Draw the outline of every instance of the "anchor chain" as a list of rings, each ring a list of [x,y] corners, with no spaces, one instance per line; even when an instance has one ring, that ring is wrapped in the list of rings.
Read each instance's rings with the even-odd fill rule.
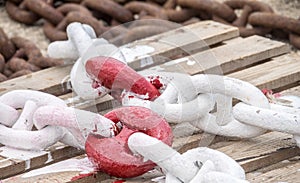
[[[117,91],[113,97],[122,102],[123,106],[132,107],[142,107],[147,108],[156,113],[170,123],[190,125],[207,132],[214,134],[232,137],[247,138],[255,137],[264,133],[268,130],[274,130],[292,134],[299,145],[298,125],[299,115],[299,109],[272,103],[269,100],[266,96],[267,91],[262,91],[249,83],[236,79],[223,76],[204,74],[200,74],[192,76],[186,74],[145,71],[141,75],[126,65],[123,60],[119,61],[117,58],[107,57],[103,55],[105,53],[98,52],[93,58],[89,58],[83,54],[83,65],[90,81],[90,87],[108,89],[111,91]],[[136,132],[125,137],[128,138],[128,145],[131,151],[140,155],[147,160],[149,159],[161,167],[166,175],[166,182],[205,182],[209,180],[213,180],[213,182],[222,182],[225,178],[230,182],[246,182],[244,172],[238,164],[224,154],[205,148],[197,148],[181,155],[162,142],[147,135]],[[131,174],[119,172],[115,174],[110,172],[110,165],[106,166],[106,172],[112,175],[127,177]],[[85,39],[80,42],[84,45],[90,45],[91,40]],[[177,166],[181,163],[188,173],[180,173],[181,167]],[[216,163],[217,156],[221,160],[227,161],[221,165]],[[55,45],[55,41],[52,46],[59,47],[67,43],[59,42]],[[233,98],[238,99],[240,102],[233,106]],[[80,46],[79,42],[74,41],[73,47]],[[103,145],[99,145],[99,152],[103,149]],[[92,157],[99,157],[98,155],[92,153]],[[74,51],[76,58],[80,55]],[[92,143],[87,147],[92,148]],[[106,155],[102,157],[106,160]],[[102,160],[97,160],[100,164]],[[283,125],[287,122],[287,126]]]

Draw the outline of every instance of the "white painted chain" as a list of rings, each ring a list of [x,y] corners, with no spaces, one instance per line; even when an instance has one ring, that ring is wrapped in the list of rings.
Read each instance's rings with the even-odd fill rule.
[[[123,61],[124,59],[118,47],[108,43],[105,39],[97,38],[95,33],[91,26],[75,22],[68,25],[67,29],[67,33],[69,40],[65,41],[56,41],[51,43],[48,47],[48,56],[55,58],[60,58],[73,61],[77,60],[74,65],[71,72],[70,76],[72,88],[78,96],[84,99],[93,99],[97,97],[99,93],[106,94],[109,90],[102,87],[98,90],[91,87],[92,80],[87,76],[85,69],[85,62],[89,59],[100,55],[105,56],[109,56],[117,59]]]
[[[180,154],[176,151],[167,145],[155,138],[149,136],[143,133],[138,132],[131,135],[128,140],[128,144],[131,151],[140,155],[156,163],[166,174],[166,178],[165,183],[182,183],[180,182],[189,183],[205,183],[209,182],[220,183],[246,183],[245,177],[245,173],[243,169],[239,164],[229,157],[221,152],[204,147],[201,147],[190,150],[182,154]]]
[[[88,134],[92,132],[99,134],[105,137],[111,137],[114,133],[114,123],[108,119],[98,114],[69,107],[67,107],[64,101],[52,95],[38,91],[26,90],[16,90],[5,93],[0,97],[0,144],[15,148],[27,150],[42,150],[54,144],[59,141],[71,146],[84,149],[84,144]],[[20,115],[18,109],[23,109]],[[37,130],[32,130],[34,125]]]
[[[234,118],[231,112],[232,96],[233,96],[252,105],[269,108],[269,103],[265,96],[255,87],[245,82],[239,80],[221,76],[213,75],[202,75],[190,76],[185,74],[173,73],[154,73],[152,76],[161,78],[168,77],[170,81],[162,95],[154,101],[145,101],[136,97],[127,97],[127,94],[123,99],[123,105],[136,105],[149,108],[166,118],[166,120],[172,123],[189,123],[196,127],[213,134],[236,137],[249,138],[259,135],[265,132],[265,130],[260,128],[241,123]],[[213,114],[210,113],[215,105],[217,100],[217,111]],[[168,95],[173,96],[171,101],[167,96]],[[225,105],[228,108],[224,108]]]
[[[126,106],[143,106],[151,109],[165,118],[168,122],[187,125],[187,124],[213,134],[233,137],[250,138],[263,134],[268,130],[274,130],[293,134],[299,145],[300,133],[299,114],[299,110],[288,108],[284,108],[278,105],[271,105],[263,93],[256,87],[246,82],[236,79],[224,76],[210,75],[201,75],[190,76],[185,74],[173,73],[152,73],[152,71],[145,71],[141,73],[150,78],[157,78],[163,83],[165,87],[161,88],[163,94],[153,101],[145,100],[140,96],[133,93],[124,91],[123,95],[122,104]],[[220,152],[206,148],[197,148],[189,151],[181,155],[177,152],[160,141],[141,133],[135,133],[129,137],[128,143],[132,151],[143,156],[159,165],[166,173],[166,183],[187,182],[193,183],[198,182],[236,182],[241,183],[245,182],[245,173],[241,167],[231,158]],[[69,40],[65,42],[54,42],[49,47],[49,55],[61,58],[78,59],[73,68],[71,74],[71,79],[74,90],[80,97],[88,99],[96,96],[98,92],[90,88],[91,80],[86,75],[84,65],[85,61],[94,56],[111,54],[111,50],[120,53],[118,49],[105,41],[96,39],[92,30],[80,24],[76,23],[67,28]],[[36,118],[49,115],[46,111],[52,111],[54,118],[48,121],[36,123],[37,128],[41,130],[53,120],[55,125],[61,120],[63,115],[73,113],[65,108],[65,111],[57,107],[48,106],[38,108],[44,111]],[[77,130],[82,128],[78,127],[70,130],[70,134],[74,135],[79,139]],[[242,101],[233,107],[232,103],[233,98]],[[11,115],[15,115],[15,111],[7,106],[5,106]],[[103,53],[99,47],[100,44],[103,48]],[[7,119],[3,119],[7,123],[11,122]],[[61,52],[61,50],[67,50],[67,53]],[[108,47],[108,51],[104,49]],[[30,103],[26,105],[34,105]]]
[[[299,139],[300,131],[300,110],[293,108],[274,104],[270,105],[265,95],[256,87],[246,82],[236,79],[223,76],[198,74],[200,75],[190,76],[185,74],[173,73],[167,73],[159,72],[150,75],[150,78],[156,77],[167,86],[161,96],[154,101],[142,100],[138,96],[132,97],[132,93],[125,94],[123,100],[123,105],[128,106],[135,105],[149,108],[166,118],[168,122],[175,123],[189,123],[200,129],[213,134],[232,137],[251,138],[262,134],[268,130],[273,130],[293,134],[296,140]],[[242,101],[232,108],[232,97]],[[143,74],[149,77],[149,71],[144,71]],[[215,105],[216,105],[216,112],[211,112]]]

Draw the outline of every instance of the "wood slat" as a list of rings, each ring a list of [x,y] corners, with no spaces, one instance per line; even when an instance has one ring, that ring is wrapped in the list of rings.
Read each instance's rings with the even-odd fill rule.
[[[128,44],[126,48],[134,49],[140,46],[145,46],[153,48],[153,52],[149,53],[145,56],[145,54],[141,55],[141,57],[137,56],[136,58],[131,60],[127,60],[129,66],[136,70],[142,69],[168,61],[176,56],[181,55],[189,55],[200,51],[209,49],[209,46],[238,36],[239,34],[238,30],[234,27],[223,24],[217,22],[209,21],[201,21],[201,22],[163,33],[156,36],[149,37],[139,41]]]
[[[78,155],[83,153],[83,151],[60,143],[57,143],[46,150],[39,153],[38,153],[29,159],[24,160],[12,159],[3,158],[0,162],[0,179],[1,179],[21,173],[25,171],[33,169],[55,162],[71,157]],[[21,150],[20,153],[22,153]]]
[[[250,172],[263,167],[268,166],[271,164],[276,163],[289,158],[296,156],[300,154],[300,149],[296,147],[296,145],[292,139],[292,135],[286,134],[279,132],[273,132],[264,134],[257,137],[246,140],[242,140],[239,142],[217,149],[218,150],[228,155],[237,161],[244,168],[245,172]]]
[[[300,57],[295,54],[291,53],[277,57],[271,59],[271,61],[246,69],[227,75],[230,77],[237,78],[242,80],[247,81],[256,86],[260,88],[266,88],[271,89],[284,88],[284,86],[288,86],[293,84],[297,84],[300,80]]]
[[[295,162],[285,161],[280,163],[280,168],[273,169],[273,170],[262,173],[258,172],[251,173],[251,175],[248,175],[248,180],[253,183],[262,183],[260,182],[269,183],[277,182],[294,183],[299,183],[300,181],[300,162],[298,157],[298,160],[294,161]]]
[[[221,46],[205,51],[194,54],[190,56],[174,60],[150,69],[154,70],[165,71],[170,71],[187,73],[191,75],[202,73],[225,74],[238,70],[240,70],[255,63],[289,52],[289,48],[286,44],[266,38],[258,36],[253,36],[243,39],[239,39],[233,40],[228,44]]]
[[[69,91],[66,86],[66,81],[64,81],[64,78],[70,73],[72,66],[70,65],[68,66],[58,67],[54,67],[47,69],[42,70],[28,75],[23,76],[3,82],[0,83],[0,95],[9,91],[19,89],[27,89],[38,90],[53,94],[54,95],[60,95],[60,94],[69,92]]]

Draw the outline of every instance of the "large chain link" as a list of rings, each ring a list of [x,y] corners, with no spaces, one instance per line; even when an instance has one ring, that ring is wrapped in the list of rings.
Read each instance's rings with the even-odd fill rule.
[[[173,73],[162,73],[158,72],[153,74],[150,78],[155,78],[167,86],[164,91],[155,101],[146,101],[127,91],[123,98],[123,105],[128,106],[135,105],[149,108],[163,116],[171,123],[184,123],[188,122],[194,126],[212,134],[222,135],[231,137],[250,138],[260,135],[268,130],[272,130],[292,134],[298,138],[299,134],[299,130],[300,110],[295,108],[274,104],[270,104],[266,96],[256,87],[246,82],[236,79],[224,76],[210,75],[197,75],[191,76],[183,74]],[[232,97],[242,101],[233,107],[232,104]],[[169,83],[166,84],[162,78],[169,78]],[[216,105],[216,112],[211,112],[214,108]]]
[[[1,144],[11,147],[28,150],[42,150],[54,144],[59,141],[71,146],[84,149],[85,140],[90,132],[107,137],[114,135],[115,129],[114,123],[101,115],[90,112],[67,107],[64,101],[52,95],[38,91],[26,90],[15,90],[4,94],[0,98],[0,105],[1,109],[0,124],[1,131],[0,140]],[[20,115],[17,109],[22,109],[22,113]],[[34,125],[37,130],[32,130]]]

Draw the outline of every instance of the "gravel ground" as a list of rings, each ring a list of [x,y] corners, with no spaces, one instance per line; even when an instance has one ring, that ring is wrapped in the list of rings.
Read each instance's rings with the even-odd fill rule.
[[[8,35],[9,37],[16,36],[26,37],[36,43],[39,48],[41,49],[43,54],[46,55],[46,50],[49,43],[49,41],[45,36],[40,25],[31,26],[27,26],[23,24],[16,22],[9,18],[4,8],[0,6],[0,25]],[[300,16],[300,0],[264,0],[262,1],[270,5],[271,5],[275,12],[279,14],[294,18],[299,18]],[[221,2],[226,1],[224,0],[217,0]]]

